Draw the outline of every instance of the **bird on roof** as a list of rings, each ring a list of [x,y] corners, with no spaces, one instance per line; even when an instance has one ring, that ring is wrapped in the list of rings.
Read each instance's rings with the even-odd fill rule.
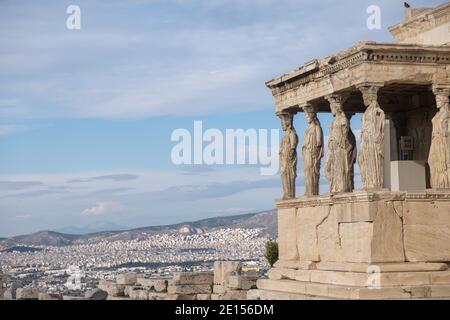
[[[406,8],[410,8],[410,5],[406,2],[404,2],[405,9]]]

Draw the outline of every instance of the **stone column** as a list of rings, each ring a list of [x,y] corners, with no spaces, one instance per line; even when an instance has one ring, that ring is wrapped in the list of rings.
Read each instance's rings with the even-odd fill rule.
[[[365,83],[357,88],[362,92],[364,104],[367,108],[362,118],[361,141],[359,155],[359,165],[360,165],[362,181],[365,189],[382,189],[384,184],[384,140],[385,114],[378,103],[378,92],[382,85],[378,83]]]
[[[279,155],[280,163],[280,171],[283,189],[283,200],[286,200],[295,198],[295,186],[297,174],[297,161],[298,157],[297,155],[298,137],[292,121],[296,112],[282,112],[277,114],[280,118],[283,131],[285,131],[285,134],[281,142]]]
[[[433,129],[432,130],[432,139],[428,162],[430,167],[431,187],[434,189],[450,189],[450,108],[449,103],[450,85],[433,85],[433,92],[436,97],[436,104],[438,111],[432,120]]]
[[[323,135],[323,131],[319,120],[317,117],[316,109],[311,104],[307,104],[301,107],[304,111],[308,124],[308,126],[304,134],[304,142],[302,149],[303,166],[305,183],[305,196],[314,196],[319,195],[319,188],[320,174],[321,160],[324,154]]]
[[[338,193],[351,192],[354,184],[353,181],[353,163],[354,153],[356,149],[355,144],[355,140],[351,141],[352,137],[349,120],[343,110],[343,105],[347,97],[341,94],[333,94],[325,97],[330,103],[330,107],[334,118],[330,128],[330,136],[328,144],[329,149],[325,167],[325,173],[330,185],[330,193]]]

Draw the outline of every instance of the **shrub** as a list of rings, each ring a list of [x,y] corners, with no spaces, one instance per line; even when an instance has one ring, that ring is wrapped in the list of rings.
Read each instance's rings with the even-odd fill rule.
[[[267,260],[271,268],[277,262],[279,258],[279,254],[278,243],[274,240],[268,240],[265,245],[265,257]]]

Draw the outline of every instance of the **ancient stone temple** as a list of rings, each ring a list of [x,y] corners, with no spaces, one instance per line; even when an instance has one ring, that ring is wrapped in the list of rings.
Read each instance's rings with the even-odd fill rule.
[[[332,56],[308,62],[301,67],[268,82],[276,103],[276,112],[285,123],[286,135],[280,149],[284,198],[277,202],[278,212],[280,261],[269,272],[269,278],[259,280],[257,294],[262,299],[298,299],[321,298],[354,299],[377,298],[395,299],[450,298],[450,175],[450,1],[436,8],[418,9],[406,8],[406,20],[390,29],[395,43],[361,42],[349,49]],[[300,151],[294,151],[297,147],[296,132],[292,125],[292,117],[303,111],[308,124]],[[296,162],[303,163],[306,195],[295,195]],[[329,142],[324,141],[319,113],[333,113]],[[352,117],[356,112],[362,115],[361,134],[353,133],[350,125]],[[330,192],[320,194],[319,185],[321,172],[328,181]],[[363,187],[356,190],[354,181],[359,172]],[[328,143],[328,152],[324,155],[324,143]]]

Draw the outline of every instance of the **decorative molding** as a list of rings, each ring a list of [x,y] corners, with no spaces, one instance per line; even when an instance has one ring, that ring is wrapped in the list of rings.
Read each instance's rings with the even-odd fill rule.
[[[277,208],[282,209],[323,206],[339,204],[381,201],[450,201],[450,190],[435,191],[433,190],[426,190],[422,192],[395,192],[385,191],[375,192],[358,190],[351,193],[345,193],[333,195],[328,194],[319,196],[301,197],[289,200],[280,200],[276,201]]]
[[[370,44],[358,45],[351,49],[336,55],[336,60],[332,65],[324,64],[315,71],[304,75],[296,73],[288,74],[270,81],[265,84],[272,90],[273,95],[278,95],[305,84],[325,77],[336,73],[342,70],[353,67],[366,62],[386,62],[399,63],[422,64],[446,64],[450,65],[450,48],[441,47],[408,45],[390,44],[384,44],[368,43]],[[337,56],[340,56],[339,60]]]

